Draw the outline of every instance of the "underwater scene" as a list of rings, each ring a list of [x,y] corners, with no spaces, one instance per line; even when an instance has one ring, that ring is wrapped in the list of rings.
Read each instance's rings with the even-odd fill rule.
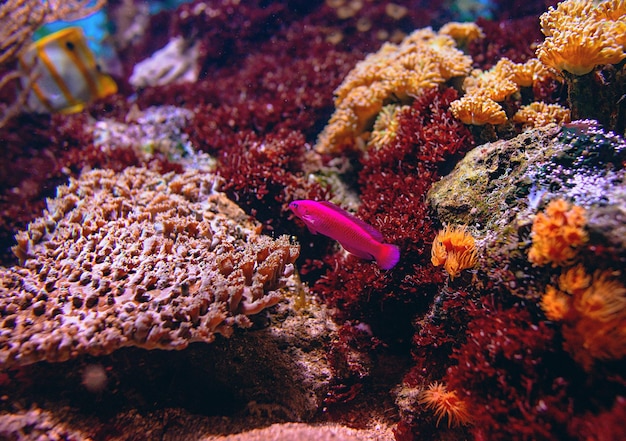
[[[0,440],[137,441],[357,441],[626,440],[626,0],[467,0],[3,0],[0,13]]]

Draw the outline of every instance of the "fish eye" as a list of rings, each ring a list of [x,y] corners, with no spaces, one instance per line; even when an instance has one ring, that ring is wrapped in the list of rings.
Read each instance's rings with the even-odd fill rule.
[[[74,43],[70,42],[72,41],[67,41],[65,44],[68,50],[74,51],[75,47]]]

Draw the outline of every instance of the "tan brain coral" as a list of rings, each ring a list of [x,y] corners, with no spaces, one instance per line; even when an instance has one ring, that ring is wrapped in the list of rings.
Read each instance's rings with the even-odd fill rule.
[[[92,171],[58,189],[58,197],[48,201],[48,209],[41,218],[31,223],[27,231],[18,234],[15,250],[22,265],[0,270],[0,368],[28,364],[41,360],[62,361],[84,353],[95,355],[107,354],[121,347],[136,346],[147,348],[180,349],[195,341],[211,342],[217,333],[230,336],[234,326],[245,327],[251,325],[247,316],[277,303],[282,297],[281,290],[300,251],[286,236],[274,239],[258,234],[259,226],[251,222],[241,210],[221,194],[213,191],[214,177],[196,171],[163,175],[143,169],[131,168],[118,175],[109,171]]]

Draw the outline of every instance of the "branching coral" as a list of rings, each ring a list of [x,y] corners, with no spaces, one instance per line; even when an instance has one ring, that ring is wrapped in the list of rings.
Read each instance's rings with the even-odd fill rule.
[[[455,48],[455,41],[448,35],[434,32],[430,27],[414,31],[398,45],[387,43],[377,52],[369,55],[354,68],[335,91],[335,103],[336,109],[328,124],[320,135],[316,147],[320,153],[335,153],[347,148],[354,147],[355,139],[367,129],[384,105],[392,101],[408,101],[411,96],[415,96],[426,89],[434,87],[453,77],[469,74],[472,59]]]
[[[431,262],[436,266],[444,265],[445,270],[447,271],[452,280],[459,275],[462,270],[474,267],[478,259],[474,238],[467,230],[466,226],[453,226],[447,225],[443,230],[439,231],[433,242]]]
[[[585,210],[562,199],[557,199],[550,202],[543,213],[537,213],[532,228],[532,245],[528,253],[528,260],[536,265],[545,265],[549,263],[555,266],[568,264],[575,258],[578,248],[586,242],[587,234],[584,228],[586,224]]]
[[[547,37],[539,46],[537,50],[537,57],[548,66],[561,71],[566,71],[575,75],[583,75],[592,71],[596,65],[616,64],[626,58],[626,53],[623,49],[626,45],[626,8],[623,1],[610,0],[597,3],[581,0],[568,0],[558,4],[556,8],[552,7],[540,17],[542,31]]]
[[[196,172],[162,174],[138,168],[128,168],[122,174],[97,169],[59,188],[57,198],[49,200],[45,216],[31,223],[27,231],[19,232],[14,250],[21,262],[20,267],[0,268],[0,314],[3,320],[0,335],[0,366],[5,367],[29,364],[40,360],[63,361],[81,354],[103,355],[125,346],[137,346],[146,348],[181,349],[195,341],[212,342],[216,333],[231,335],[234,326],[245,327],[252,325],[247,317],[275,304],[282,298],[281,289],[300,250],[284,235],[276,240],[258,234],[259,225],[251,222],[243,212],[223,195],[212,191],[216,177]]]
[[[616,360],[626,356],[626,288],[616,277],[616,273],[610,270],[602,271],[598,270],[592,275],[588,274],[581,264],[567,270],[559,277],[558,288],[548,285],[541,301],[541,307],[549,319],[563,323],[564,347],[587,371],[593,366],[594,360]]]
[[[434,411],[437,420],[436,424],[439,425],[441,419],[445,416],[448,422],[448,427],[454,427],[467,424],[471,422],[470,412],[465,401],[458,397],[456,391],[448,391],[447,387],[443,384],[438,382],[434,382],[421,392],[419,396],[419,403]]]

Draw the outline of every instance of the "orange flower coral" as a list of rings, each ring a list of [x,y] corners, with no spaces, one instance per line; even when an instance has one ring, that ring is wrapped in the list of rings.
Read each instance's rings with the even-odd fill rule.
[[[611,270],[597,271],[592,275],[588,274],[581,264],[568,270],[559,277],[558,289],[548,285],[540,304],[548,319],[563,322],[564,348],[588,371],[596,359],[609,360],[617,360],[626,356],[626,287],[616,277],[616,273]]]
[[[451,279],[457,277],[462,270],[474,267],[478,261],[475,239],[466,230],[466,226],[459,226],[451,227],[448,225],[437,234],[433,243],[431,254],[431,262],[436,266],[444,265],[444,268],[448,273]]]
[[[545,64],[560,71],[567,71],[575,75],[583,75],[593,70],[596,65],[617,64],[625,58],[624,46],[626,42],[626,32],[625,7],[623,1],[607,1],[598,3],[582,0],[569,0],[559,3],[556,9],[552,7],[540,17],[543,34],[547,36],[545,41],[538,46],[537,57]]]
[[[434,410],[435,415],[437,419],[437,426],[445,415],[448,422],[448,427],[456,427],[463,424],[467,424],[471,422],[471,417],[467,409],[466,402],[459,398],[455,391],[448,391],[445,385],[438,382],[434,382],[426,389],[420,393],[418,402],[430,409]]]
[[[540,305],[546,316],[549,320],[556,321],[562,321],[570,309],[570,299],[566,294],[552,286],[548,286],[545,293],[542,297]]]
[[[550,202],[546,208],[545,212],[537,214],[533,223],[531,236],[532,244],[528,254],[529,261],[536,265],[544,265],[550,263],[554,266],[569,264],[575,257],[578,247],[587,241],[587,235],[584,229],[586,223],[585,210],[581,207],[573,205],[562,199],[558,199]]]

